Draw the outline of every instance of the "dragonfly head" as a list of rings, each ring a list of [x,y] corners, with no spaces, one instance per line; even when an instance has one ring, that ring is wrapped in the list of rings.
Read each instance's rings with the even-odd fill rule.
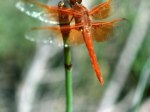
[[[65,6],[65,3],[62,1],[61,0],[58,4],[58,7],[61,8]]]
[[[70,4],[73,5],[77,4],[75,3],[81,4],[82,0],[70,0]]]

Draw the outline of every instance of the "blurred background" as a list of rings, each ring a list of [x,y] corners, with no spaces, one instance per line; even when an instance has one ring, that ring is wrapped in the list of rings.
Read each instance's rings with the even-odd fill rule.
[[[95,43],[95,48],[105,82],[104,86],[101,87],[93,70],[87,50],[85,45],[75,46],[72,47],[73,78],[73,102],[74,112],[150,112],[150,35],[150,0],[113,0],[114,12],[120,16],[118,17],[124,17],[128,19],[127,27],[123,28],[124,33],[118,38],[102,43]],[[61,48],[47,44],[32,42],[24,38],[25,32],[34,26],[37,26],[41,24],[38,20],[28,16],[16,8],[15,4],[19,1],[15,0],[6,0],[4,1],[0,0],[0,11],[1,9],[0,18],[0,112],[65,112],[65,83],[63,48]],[[83,5],[87,6],[89,9],[102,1],[103,0],[95,0],[90,2],[83,0]],[[57,1],[48,0],[44,3],[57,4],[59,0]]]

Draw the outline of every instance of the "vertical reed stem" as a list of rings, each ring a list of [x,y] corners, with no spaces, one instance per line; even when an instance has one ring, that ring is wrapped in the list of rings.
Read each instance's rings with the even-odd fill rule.
[[[72,94],[73,96],[72,89],[72,71],[71,56],[71,51],[69,46],[67,47],[64,46],[64,54],[65,68],[65,74],[66,88],[66,112],[72,112],[72,99],[73,101]]]

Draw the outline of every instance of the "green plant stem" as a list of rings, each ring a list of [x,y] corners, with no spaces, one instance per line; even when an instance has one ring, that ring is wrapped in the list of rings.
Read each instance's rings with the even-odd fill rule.
[[[64,61],[65,65],[65,74],[66,88],[66,112],[72,112],[72,99],[73,101],[72,94],[73,96],[72,89],[72,71],[71,56],[71,51],[69,46],[67,47],[64,46],[64,59],[65,63]]]

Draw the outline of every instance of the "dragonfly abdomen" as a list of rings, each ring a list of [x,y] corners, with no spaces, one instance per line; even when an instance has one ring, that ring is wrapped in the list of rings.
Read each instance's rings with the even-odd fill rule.
[[[103,86],[104,82],[101,71],[99,67],[98,62],[94,48],[92,37],[91,32],[87,29],[83,28],[83,31],[82,32],[85,43],[89,53],[92,64],[95,71],[98,79]]]

